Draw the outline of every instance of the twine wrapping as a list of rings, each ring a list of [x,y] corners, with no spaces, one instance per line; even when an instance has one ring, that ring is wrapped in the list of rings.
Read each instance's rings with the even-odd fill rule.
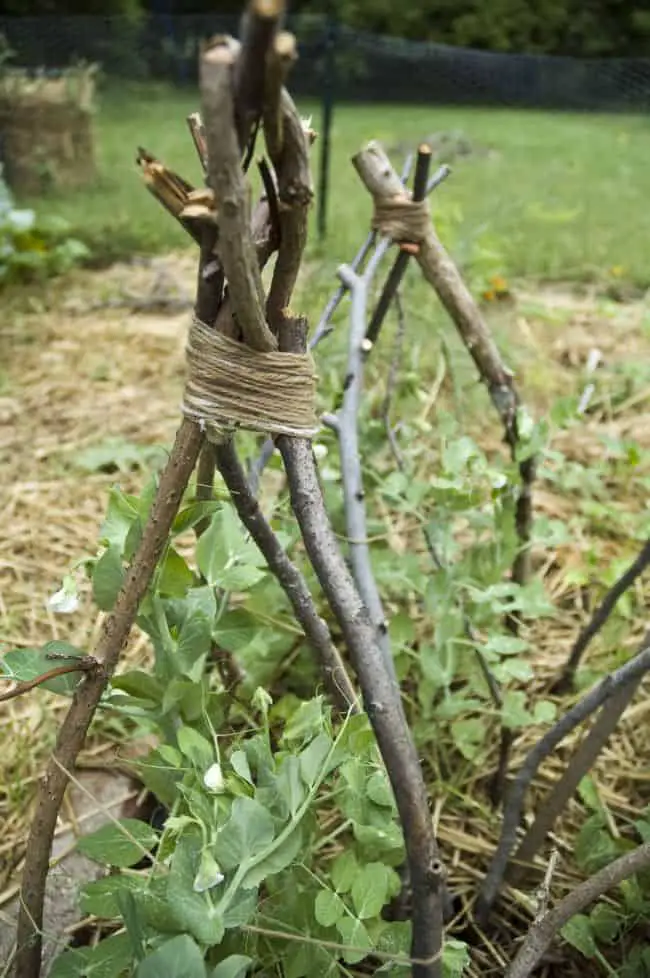
[[[237,427],[273,435],[283,434],[311,439],[318,431],[319,426],[315,412],[316,377],[312,358],[309,353],[261,352],[226,337],[194,317],[189,333],[186,349],[188,372],[182,407],[184,415],[204,426],[209,440],[218,442]]]
[[[375,198],[372,222],[372,228],[395,242],[407,242],[416,244],[424,239],[430,227],[431,220],[428,200],[415,201],[405,196],[397,196],[389,198]]]

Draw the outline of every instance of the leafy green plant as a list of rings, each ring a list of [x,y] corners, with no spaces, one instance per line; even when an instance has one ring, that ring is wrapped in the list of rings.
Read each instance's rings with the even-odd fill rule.
[[[154,730],[160,742],[137,766],[143,782],[170,811],[161,832],[131,819],[112,822],[80,841],[80,851],[107,868],[108,875],[82,888],[81,910],[118,925],[115,933],[93,949],[66,949],[54,965],[53,976],[200,976],[245,975],[250,967],[269,966],[280,955],[287,975],[347,974],[346,967],[374,953],[397,963],[407,960],[410,925],[384,920],[381,911],[402,886],[395,869],[403,860],[403,845],[392,795],[366,715],[349,716],[336,726],[322,696],[304,700],[288,692],[274,702],[261,685],[270,657],[283,654],[294,638],[277,639],[284,615],[278,590],[256,548],[247,539],[230,504],[219,499],[208,503],[189,502],[178,513],[167,550],[141,609],[137,624],[150,636],[156,658],[150,672],[134,669],[115,675],[102,705],[140,728]],[[101,554],[85,562],[97,605],[105,611],[112,607],[151,504],[153,484],[137,497],[113,488],[101,534]],[[245,665],[247,675],[234,704],[209,665],[213,642],[226,643]],[[23,681],[50,669],[52,653],[71,658],[79,651],[62,643],[38,651],[9,653],[4,668]],[[211,522],[197,544],[195,569],[180,555],[175,542],[206,516]],[[447,975],[461,975],[466,955],[463,944],[452,941],[447,952]],[[68,675],[50,683],[52,690],[68,695],[75,685]],[[145,870],[133,868],[151,851],[152,864]],[[273,621],[257,613],[260,606],[274,607]],[[228,596],[237,594],[237,608],[230,607]]]
[[[62,219],[53,217],[46,218],[38,217],[33,210],[16,208],[11,194],[4,180],[0,168],[0,286],[19,281],[23,282],[64,273],[89,255],[88,249],[79,241],[69,235],[69,227]]]

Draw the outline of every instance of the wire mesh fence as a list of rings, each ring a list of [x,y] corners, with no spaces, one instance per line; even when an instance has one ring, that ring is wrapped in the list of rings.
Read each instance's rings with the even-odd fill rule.
[[[644,111],[650,104],[650,58],[588,59],[542,55],[509,54],[463,49],[430,43],[411,42],[359,32],[328,22],[325,18],[312,16],[290,18],[289,26],[298,36],[300,57],[292,76],[292,87],[300,96],[321,96],[325,82],[338,100],[492,105],[577,110]],[[0,17],[0,29],[15,52],[15,62],[27,68],[55,71],[79,60],[98,62],[107,75],[128,78],[152,78],[185,85],[196,81],[197,50],[202,39],[216,33],[237,31],[237,19],[218,16],[193,15],[167,16],[153,14],[136,20],[123,17]]]

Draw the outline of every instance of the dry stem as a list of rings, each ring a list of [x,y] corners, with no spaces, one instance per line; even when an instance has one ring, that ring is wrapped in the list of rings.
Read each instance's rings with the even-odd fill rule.
[[[238,47],[229,39],[218,39],[201,57],[200,74],[203,115],[208,153],[208,168],[210,185],[218,202],[219,212],[219,256],[227,278],[229,290],[238,325],[248,346],[261,351],[270,351],[278,348],[265,320],[263,289],[249,222],[248,195],[240,160],[237,138],[232,121],[234,117],[234,102],[231,85],[231,75]]]
[[[72,703],[61,728],[45,776],[40,782],[27,847],[21,886],[21,898],[18,922],[15,978],[36,978],[40,975],[44,896],[51,848],[58,815],[68,781],[67,771],[73,771],[77,756],[83,746],[87,731],[101,697],[113,673],[168,537],[169,531],[197,458],[203,437],[197,425],[185,420],[179,429],[168,461],[161,475],[157,495],[140,544],[127,573],[113,610],[105,620],[101,636],[94,653],[99,667],[85,676],[75,691]]]

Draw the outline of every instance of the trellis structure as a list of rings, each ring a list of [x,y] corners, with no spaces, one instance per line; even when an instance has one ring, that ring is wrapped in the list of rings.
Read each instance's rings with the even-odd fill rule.
[[[202,112],[188,121],[207,179],[207,188],[195,189],[143,149],[138,156],[148,188],[199,245],[200,254],[194,324],[191,330],[183,417],[142,536],[93,654],[63,669],[83,673],[40,788],[22,879],[16,978],[39,978],[44,894],[53,834],[68,780],[101,697],[109,683],[167,541],[174,518],[195,469],[197,498],[213,498],[215,467],[220,471],[238,514],[283,589],[319,663],[338,713],[367,711],[394,794],[404,837],[411,901],[412,940],[410,961],[414,978],[440,978],[444,916],[449,908],[444,869],[433,829],[427,789],[392,666],[389,629],[369,561],[358,427],[364,363],[377,343],[385,314],[395,296],[407,262],[415,260],[452,318],[497,411],[521,479],[516,490],[516,523],[520,545],[512,577],[523,584],[528,574],[534,458],[526,452],[520,429],[520,405],[510,370],[504,364],[478,308],[433,230],[426,197],[446,175],[445,169],[429,179],[430,152],[423,146],[418,151],[413,192],[408,191],[379,145],[369,144],[352,161],[374,204],[373,231],[352,264],[340,268],[341,286],[312,337],[312,347],[327,334],[332,311],[346,290],[351,293],[351,320],[346,377],[340,411],[323,419],[339,435],[350,553],[350,571],[327,514],[310,439],[314,429],[313,368],[307,348],[307,323],[290,309],[307,235],[307,216],[312,197],[308,151],[314,135],[300,118],[283,84],[296,54],[293,36],[281,31],[282,0],[250,0],[241,44],[228,37],[216,37],[201,53]],[[618,717],[650,664],[650,653],[646,649],[568,712],[530,755],[507,800],[502,841],[481,893],[479,915],[485,926],[510,860],[523,793],[545,754],[568,732],[607,701]],[[305,580],[285,551],[259,507],[253,488],[274,443],[282,456],[293,509],[307,555],[345,642],[345,657],[318,612]],[[611,867],[607,877],[577,890],[532,929],[507,975],[525,978],[563,922],[608,885],[650,862],[647,845]],[[250,478],[240,462],[235,440],[238,426],[272,436]],[[265,192],[251,214],[246,176],[261,121],[268,158],[260,166]],[[369,286],[391,244],[399,249],[373,312],[368,311]],[[261,271],[276,254],[268,291],[262,288]],[[537,846],[552,825],[553,813],[541,817]],[[509,740],[502,740],[502,774],[507,766]],[[282,396],[269,398],[270,375]],[[582,769],[567,771],[565,789]]]

